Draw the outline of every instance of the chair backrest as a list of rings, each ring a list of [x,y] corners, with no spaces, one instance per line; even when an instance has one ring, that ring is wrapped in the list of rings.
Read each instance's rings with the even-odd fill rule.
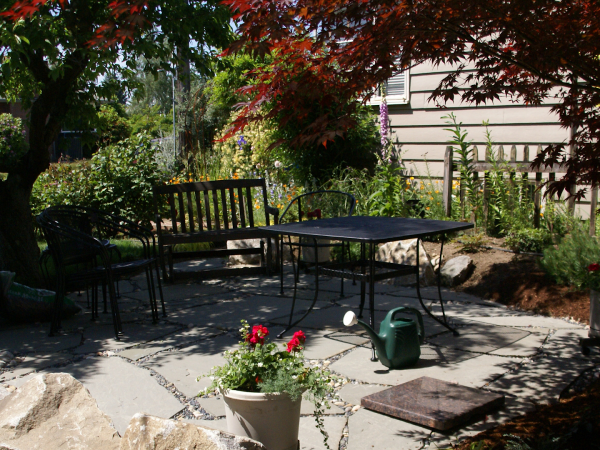
[[[70,265],[89,262],[97,256],[102,256],[103,246],[101,242],[86,232],[79,229],[82,223],[84,228],[88,228],[81,215],[75,214],[68,216],[62,211],[53,211],[49,208],[41,213],[36,217],[36,221],[42,230],[56,269],[60,273],[64,273],[64,269]]]
[[[266,184],[264,179],[240,179],[236,180],[221,180],[215,181],[186,183],[153,187],[155,211],[158,222],[162,212],[166,211],[166,219],[171,220],[173,233],[198,232],[208,230],[234,229],[259,226],[255,213],[258,209],[265,208],[267,204]],[[266,226],[271,225],[268,212],[264,211]]]
[[[344,216],[352,216],[356,202],[355,196],[345,192],[333,190],[321,190],[302,194],[292,199],[283,212],[280,217],[280,223],[309,220],[314,219],[339,217]]]

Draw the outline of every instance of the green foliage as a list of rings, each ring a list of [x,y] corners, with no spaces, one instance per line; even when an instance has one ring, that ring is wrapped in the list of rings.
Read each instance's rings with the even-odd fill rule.
[[[138,135],[128,139],[99,149],[90,162],[64,163],[52,164],[48,170],[40,176],[34,185],[31,200],[32,209],[35,215],[46,207],[58,205],[86,205],[117,214],[147,226],[153,218],[153,208],[152,185],[162,183],[165,177],[158,169],[155,156],[156,151],[146,135]]]
[[[10,114],[0,114],[0,161],[2,161],[2,166],[7,168],[15,166],[27,151],[28,147],[25,139],[23,127],[21,119],[14,117]]]
[[[51,164],[48,170],[40,175],[33,186],[30,203],[33,214],[38,214],[43,210],[48,207],[60,205],[90,205],[93,196],[89,181],[91,176],[91,164],[87,161],[82,161],[70,163],[66,159],[55,164]]]
[[[97,117],[96,126],[98,143],[103,146],[117,143],[130,137],[132,132],[131,126],[128,121],[123,112],[120,113],[113,105],[106,105],[101,107]]]
[[[476,253],[482,249],[487,243],[487,236],[483,233],[477,233],[473,234],[465,234],[460,238],[460,242],[462,246],[461,250],[468,253]]]
[[[575,228],[566,236],[560,241],[556,247],[547,247],[544,251],[544,256],[541,261],[541,265],[545,272],[554,279],[557,283],[571,286],[578,290],[588,287],[596,287],[591,285],[591,280],[587,269],[589,265],[600,261],[600,243],[597,238],[591,237],[582,226]]]
[[[173,127],[172,117],[168,114],[161,114],[159,105],[155,105],[147,109],[136,112],[130,114],[128,122],[131,128],[131,134],[136,134],[143,133],[155,138],[160,138],[166,135],[171,136]]]
[[[402,175],[403,167],[395,167],[391,164],[383,164],[377,166],[375,175],[372,180],[374,192],[368,199],[368,207],[371,216],[376,216],[399,217],[406,216],[408,210],[405,201],[405,193]]]
[[[513,228],[507,235],[505,242],[509,248],[516,252],[528,252],[541,253],[544,249],[546,247],[552,243],[552,236],[547,230],[539,228]]]
[[[461,188],[465,189],[465,200],[462,206],[461,217],[464,218],[470,216],[470,212],[474,214],[476,219],[481,216],[482,208],[482,202],[479,182],[475,180],[474,173],[474,155],[472,146],[467,140],[467,133],[461,129],[462,122],[459,123],[453,112],[448,115],[441,118],[446,119],[446,123],[450,128],[444,129],[449,132],[454,136],[449,142],[459,158],[459,167]]]

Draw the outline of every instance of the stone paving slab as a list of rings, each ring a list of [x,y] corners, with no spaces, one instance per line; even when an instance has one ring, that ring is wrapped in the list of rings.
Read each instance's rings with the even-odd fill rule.
[[[590,356],[583,356],[579,342],[579,338],[588,338],[588,330],[582,329],[565,330],[561,329],[549,336],[547,343],[544,347],[544,354],[547,356],[565,358],[573,358],[600,363],[600,347],[589,347],[590,351]]]
[[[416,308],[422,312],[422,308],[417,298],[401,297],[395,296],[388,294],[382,294],[376,293],[375,298],[375,309],[379,311],[383,311],[387,312],[391,309],[402,306]],[[347,296],[342,299],[339,299],[335,302],[342,307],[349,308],[358,308],[360,304],[360,295],[356,295],[352,296]],[[368,293],[367,292],[365,302],[365,311],[368,311],[369,299]]]
[[[346,402],[355,405],[360,405],[362,397],[370,395],[384,390],[389,388],[389,386],[385,386],[366,384],[356,384],[348,383],[342,387],[338,393],[339,397]]]
[[[290,312],[291,305],[291,301],[285,298],[281,298],[261,296],[253,296],[241,300],[220,302],[216,304],[205,305],[189,309],[172,312],[169,316],[169,320],[181,322],[181,323],[232,329],[239,329],[241,319],[247,320],[250,324],[266,323],[271,319],[277,317],[282,317]],[[324,304],[319,303],[316,307],[322,307]]]
[[[422,427],[381,414],[369,411],[361,407],[356,413],[349,417],[348,424],[349,436],[347,450],[391,450],[389,449],[415,450],[423,448],[426,441],[430,435],[430,430]]]
[[[194,327],[184,329],[154,340],[145,344],[138,345],[132,348],[122,351],[118,355],[135,361],[150,355],[152,355],[170,348],[182,346],[188,343],[219,335],[224,332],[215,328],[205,327]]]
[[[77,354],[84,354],[112,350],[119,350],[127,348],[166,336],[181,328],[175,325],[169,325],[161,323],[154,325],[150,324],[124,323],[123,326],[124,335],[117,341],[114,334],[114,329],[112,325],[108,325],[100,327],[91,327],[85,330],[83,334],[85,340],[82,345],[72,351]]]
[[[459,382],[465,386],[478,388],[515,367],[515,361],[509,358],[496,356],[469,354],[457,350],[438,348],[440,355],[435,355],[435,359],[426,359],[423,354],[415,366],[401,370],[389,370],[379,362],[370,362],[371,350],[360,347],[330,365],[332,370],[350,379],[366,383],[379,384],[392,386],[404,383],[423,376],[427,376],[450,382]],[[449,363],[439,363],[444,359]],[[468,359],[458,360],[461,356]]]
[[[188,281],[180,284],[166,284],[163,288],[163,297],[165,301],[187,299],[204,297],[210,295],[217,295],[231,292],[230,290],[218,285],[209,285],[202,283],[192,281]],[[126,297],[141,300],[146,300],[148,297],[146,292],[135,292],[124,295]]]
[[[49,324],[44,324],[44,326],[37,326],[35,325],[24,328],[11,328],[0,331],[0,351],[9,351],[12,353],[24,353],[37,352],[41,353],[52,352],[58,352],[76,347],[81,343],[81,334],[78,332],[71,332],[67,334],[49,337]]]
[[[95,357],[86,359],[80,362],[61,368],[60,372],[68,373],[81,382],[96,400],[100,409],[111,417],[116,429],[123,435],[133,415],[140,412],[165,418],[169,418],[183,409],[184,405],[180,402],[166,389],[159,384],[149,371],[131,364],[118,357]],[[56,370],[51,370],[43,372],[56,372]]]
[[[175,385],[177,389],[189,398],[195,397],[199,391],[210,385],[211,379],[203,378],[200,382],[196,382],[197,377],[208,373],[215,366],[223,364],[225,360],[222,356],[223,351],[235,348],[239,340],[229,335],[221,335],[209,340],[200,341],[184,348],[158,354],[142,365],[156,371],[167,380]]]
[[[515,355],[519,352],[529,354],[534,354],[544,341],[545,335],[531,342],[520,342],[532,334],[528,331],[521,329],[506,327],[485,325],[477,322],[463,322],[463,326],[458,329],[460,336],[455,336],[451,333],[446,333],[434,338],[428,339],[428,343],[439,346],[465,350],[473,352],[483,353],[502,352],[499,354]]]
[[[6,372],[0,373],[0,382],[6,382],[14,378],[21,377],[27,374],[38,371],[47,367],[68,362],[72,357],[72,355],[67,353],[46,353],[44,354],[32,354],[26,355],[18,365]]]
[[[585,370],[594,366],[593,362],[580,359],[574,359],[550,357],[540,357],[519,366],[516,370],[506,374],[486,387],[492,391],[542,404],[557,400],[562,391]]]
[[[555,329],[581,329],[582,326],[568,322],[564,320],[548,317],[529,315],[525,315],[519,314],[513,315],[513,311],[509,311],[507,314],[496,317],[480,317],[482,316],[473,317],[471,320],[493,325],[516,327],[525,327]]]
[[[306,336],[306,343],[304,351],[305,358],[312,360],[319,360],[331,358],[331,357],[360,345],[364,345],[371,341],[363,334],[355,334],[344,331],[338,331],[318,330],[307,328],[303,328],[300,323],[300,327],[293,328],[281,339],[277,339],[273,338],[273,341],[282,344],[287,343],[294,333],[298,330],[303,329]],[[272,327],[270,330],[271,335],[275,337],[279,332],[283,331],[284,327]],[[360,333],[361,330],[355,330]]]

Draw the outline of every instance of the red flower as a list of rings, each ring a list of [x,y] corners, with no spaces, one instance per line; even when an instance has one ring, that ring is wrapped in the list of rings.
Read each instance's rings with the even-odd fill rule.
[[[598,263],[593,263],[588,266],[588,271],[591,272],[600,270],[600,264]]]
[[[304,333],[300,330],[295,333],[294,332],[293,338],[297,338],[300,343],[303,344],[305,343],[306,339],[306,337]]]
[[[253,327],[253,328],[251,333],[248,333],[245,340],[250,343],[254,348],[257,344],[264,345],[265,338],[269,333],[268,329],[261,325],[257,325]]]
[[[287,344],[287,351],[289,352],[293,352],[298,351],[301,347],[301,345],[299,339],[295,337],[293,337]]]

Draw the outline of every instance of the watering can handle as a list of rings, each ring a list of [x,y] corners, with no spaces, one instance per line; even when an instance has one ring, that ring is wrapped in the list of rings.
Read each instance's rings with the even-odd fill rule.
[[[422,315],[417,309],[409,307],[399,307],[391,310],[391,320],[394,320],[396,314],[403,313],[412,313],[417,316],[418,322],[418,327],[419,341],[422,345],[424,341],[424,325]]]

